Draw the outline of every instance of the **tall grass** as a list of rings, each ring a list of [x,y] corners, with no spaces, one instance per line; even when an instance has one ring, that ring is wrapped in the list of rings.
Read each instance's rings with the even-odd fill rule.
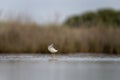
[[[12,22],[6,21],[8,22],[0,22],[0,52],[3,53],[48,53],[47,46],[51,44],[52,43],[54,43],[56,48],[59,50],[58,54],[76,53],[82,53],[80,52],[89,53],[98,53],[115,54],[119,54],[120,52],[120,28],[118,27],[111,27],[103,28],[105,27],[96,26],[89,28],[83,28],[85,27],[79,28],[71,28],[63,26],[59,27],[55,25],[42,26],[37,24],[31,23],[24,23],[14,21]]]

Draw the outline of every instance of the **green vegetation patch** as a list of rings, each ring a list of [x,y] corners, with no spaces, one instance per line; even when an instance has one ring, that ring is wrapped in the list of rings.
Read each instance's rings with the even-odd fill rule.
[[[120,11],[119,11],[112,9],[101,9],[95,12],[87,12],[80,15],[75,15],[71,17],[70,17],[63,23],[66,25],[72,27],[80,27],[84,25],[85,26],[90,27],[98,25],[102,25],[107,26],[109,25],[114,26],[118,26],[116,27],[120,26]]]

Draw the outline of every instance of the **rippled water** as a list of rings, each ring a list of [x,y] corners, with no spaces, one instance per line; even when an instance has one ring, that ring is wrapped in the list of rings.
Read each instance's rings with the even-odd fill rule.
[[[50,56],[43,56],[35,55],[37,56],[29,55],[17,55],[19,56],[13,55],[9,55],[3,56],[4,55],[0,56],[0,80],[120,80],[120,58],[118,57],[108,57],[86,56],[55,56],[57,57],[53,60]]]

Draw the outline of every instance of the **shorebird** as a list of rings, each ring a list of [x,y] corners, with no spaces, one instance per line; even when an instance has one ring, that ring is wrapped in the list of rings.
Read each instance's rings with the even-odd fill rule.
[[[55,57],[55,53],[59,51],[57,50],[53,47],[53,44],[52,44],[48,46],[48,49],[52,56],[53,59]]]

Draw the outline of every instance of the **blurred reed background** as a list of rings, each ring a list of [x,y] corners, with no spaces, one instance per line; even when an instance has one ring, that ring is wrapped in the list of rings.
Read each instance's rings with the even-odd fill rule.
[[[120,25],[116,24],[118,25],[106,24],[108,25],[98,24],[86,25],[85,23],[81,25],[76,25],[78,26],[71,24],[73,25],[68,24],[68,26],[65,21],[65,23],[61,25],[53,24],[45,25],[41,25],[31,21],[24,21],[21,19],[20,21],[16,16],[16,19],[12,20],[0,21],[0,50],[1,54],[4,53],[14,53],[18,54],[23,53],[31,53],[37,54],[41,53],[44,54],[48,54],[47,46],[54,42],[56,48],[59,50],[59,54],[78,53],[82,53],[105,54],[120,54]],[[86,18],[90,21],[91,21],[89,17]],[[112,19],[108,16],[109,19],[108,20]],[[74,21],[72,22],[76,22],[78,21]],[[119,23],[120,23],[120,22],[116,22]],[[119,19],[118,21],[120,21]],[[120,17],[119,18],[120,20]]]

